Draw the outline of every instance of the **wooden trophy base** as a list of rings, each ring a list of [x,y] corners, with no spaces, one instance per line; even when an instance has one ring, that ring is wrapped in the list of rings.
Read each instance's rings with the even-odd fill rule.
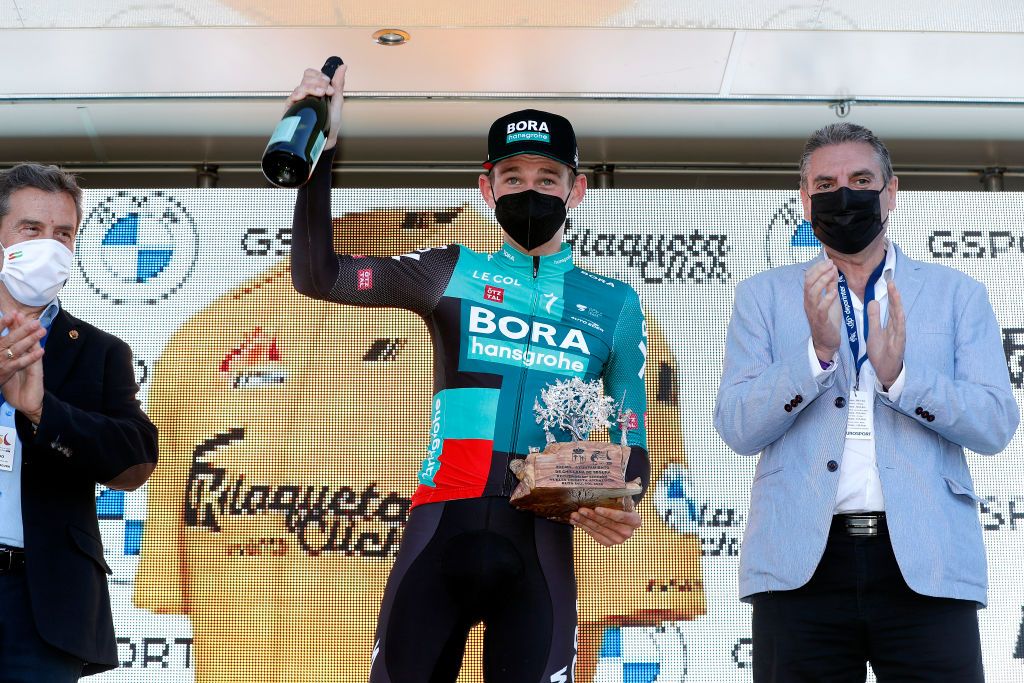
[[[542,453],[532,453],[522,460],[515,460],[510,466],[520,480],[510,499],[511,503],[518,508],[532,511],[539,516],[568,523],[571,513],[582,507],[602,507],[633,511],[633,496],[642,492],[640,479],[625,483],[623,475],[630,451],[628,446],[586,441],[550,443]]]

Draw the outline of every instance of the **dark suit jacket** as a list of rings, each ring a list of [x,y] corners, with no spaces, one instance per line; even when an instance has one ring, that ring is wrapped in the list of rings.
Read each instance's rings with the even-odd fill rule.
[[[143,412],[138,399],[131,350],[123,341],[71,316],[62,309],[53,321],[45,344],[44,369],[45,394],[41,420],[37,431],[22,413],[16,413],[16,427],[22,443],[22,498],[27,582],[37,629],[45,641],[85,662],[85,675],[117,667],[118,661],[106,576],[111,572],[104,558],[96,511],[95,483],[131,490],[143,484],[157,462],[157,430]]]

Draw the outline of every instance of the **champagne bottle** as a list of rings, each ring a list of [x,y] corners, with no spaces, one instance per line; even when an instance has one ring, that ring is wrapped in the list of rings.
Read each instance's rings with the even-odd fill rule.
[[[262,158],[262,169],[265,176],[273,185],[285,188],[296,188],[305,184],[310,177],[324,147],[329,120],[328,99],[311,95],[291,105],[282,118],[271,137]],[[328,78],[332,78],[338,67],[344,63],[340,57],[333,56],[328,58],[321,70]]]

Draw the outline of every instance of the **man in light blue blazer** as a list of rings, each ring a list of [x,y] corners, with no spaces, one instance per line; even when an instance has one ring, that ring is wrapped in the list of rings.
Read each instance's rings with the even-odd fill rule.
[[[803,210],[825,248],[809,263],[773,268],[738,285],[715,412],[715,426],[724,441],[740,455],[760,454],[752,487],[750,512],[741,555],[739,597],[753,604],[753,681],[865,681],[867,661],[881,681],[984,681],[976,610],[986,603],[987,573],[977,502],[963,449],[994,455],[1007,446],[1019,423],[1019,410],[1011,391],[999,328],[984,286],[958,271],[909,259],[885,235],[898,187],[886,147],[870,130],[843,122],[815,131],[806,144],[800,167]]]

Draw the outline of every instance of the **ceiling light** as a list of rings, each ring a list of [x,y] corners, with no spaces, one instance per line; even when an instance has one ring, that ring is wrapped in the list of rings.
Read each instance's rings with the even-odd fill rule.
[[[390,28],[378,30],[374,33],[372,37],[378,44],[385,46],[395,46],[405,44],[410,38],[410,34],[404,30]]]

